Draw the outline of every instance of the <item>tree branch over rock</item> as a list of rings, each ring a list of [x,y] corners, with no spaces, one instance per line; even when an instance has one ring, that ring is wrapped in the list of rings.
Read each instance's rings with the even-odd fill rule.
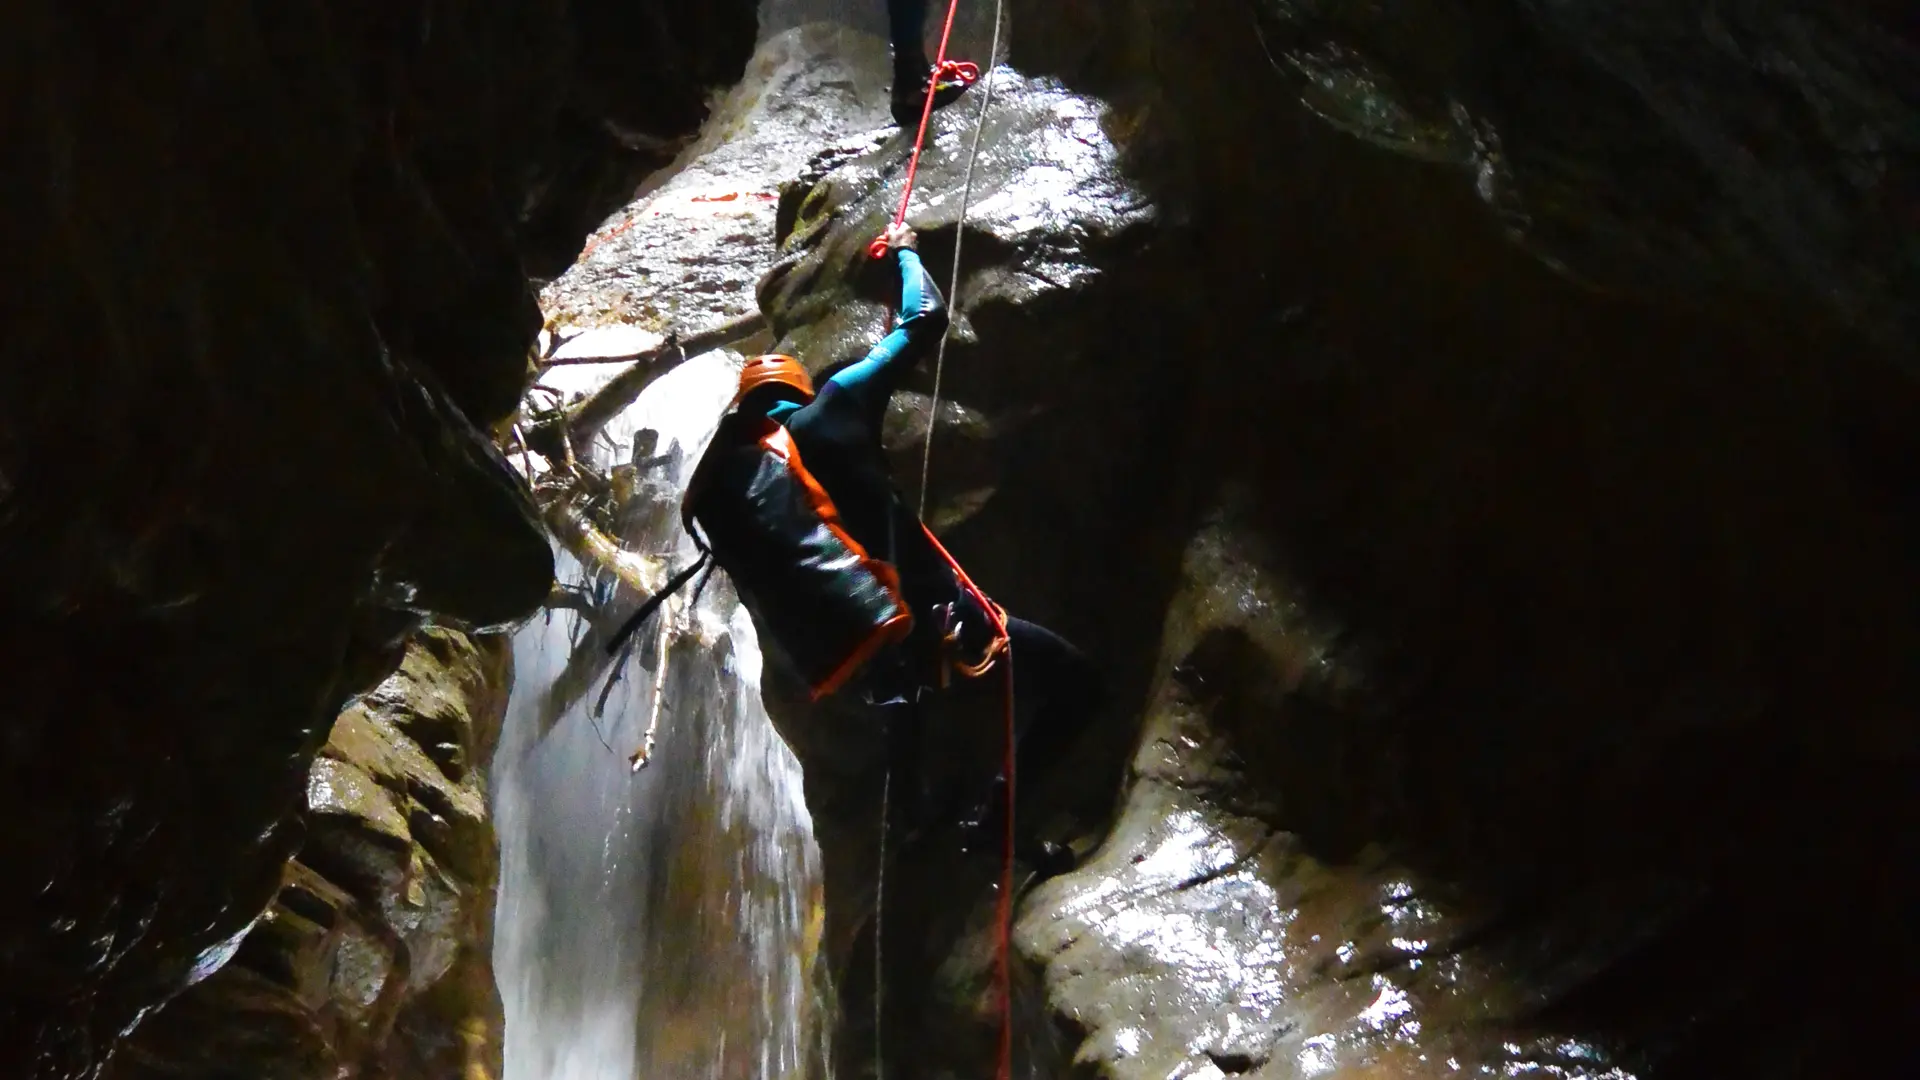
[[[567,445],[588,446],[609,421],[634,403],[648,386],[689,359],[751,337],[767,327],[766,318],[757,311],[682,339],[675,335],[659,347],[633,356],[631,365],[598,390],[527,431],[527,445],[553,462],[565,458]],[[560,360],[543,363],[543,368],[585,362]],[[592,363],[613,362],[623,358],[594,358]]]

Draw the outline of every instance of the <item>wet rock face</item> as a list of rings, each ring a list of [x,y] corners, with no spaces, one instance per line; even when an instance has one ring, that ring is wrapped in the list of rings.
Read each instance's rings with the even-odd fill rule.
[[[411,641],[398,671],[340,717],[313,766],[306,795],[307,840],[285,873],[273,905],[234,947],[231,961],[168,1004],[134,1034],[109,1074],[115,1079],[241,1075],[303,1080],[329,1080],[342,1074],[429,1078],[498,1075],[501,1023],[488,954],[498,858],[482,770],[498,738],[511,676],[505,640],[431,629]]]
[[[1099,5],[1015,3],[1017,62],[1049,69],[1057,64],[1104,83],[1151,51],[1168,82],[1182,81],[1196,56],[1179,40],[1225,28],[1259,50],[1241,54],[1271,92],[1295,95],[1315,117],[1385,150],[1452,170],[1510,235],[1556,267],[1611,290],[1705,301],[1744,293],[1814,305],[1909,356],[1920,333],[1913,306],[1920,192],[1920,38],[1909,12],[1876,0],[1828,4],[1757,0],[1734,4],[1421,0],[1385,5],[1316,0]],[[1216,137],[1242,142],[1247,135],[1221,115]],[[1223,55],[1215,50],[1202,78],[1217,79]]]
[[[541,294],[548,319],[563,336],[605,324],[623,326],[627,333],[690,334],[751,312],[780,206],[780,184],[823,144],[846,138],[855,147],[875,143],[886,116],[887,56],[873,38],[832,26],[811,24],[771,38],[751,59],[739,85],[718,102],[712,119],[669,168],[649,180],[635,199],[598,226],[577,263]]]
[[[1022,912],[1021,948],[1043,967],[1048,1005],[1082,1045],[1034,1041],[1025,1068],[1046,1076],[1077,1054],[1113,1077],[1449,1075],[1823,1075],[1814,1046],[1847,1056],[1856,1024],[1892,1024],[1906,992],[1880,981],[1867,999],[1798,1010],[1763,988],[1843,979],[1844,961],[1777,942],[1814,913],[1910,954],[1882,872],[1910,859],[1913,682],[1905,659],[1920,631],[1902,598],[1914,580],[1911,433],[1920,397],[1897,363],[1910,330],[1897,154],[1877,189],[1835,175],[1814,86],[1850,85],[1856,127],[1893,146],[1912,132],[1904,38],[1838,30],[1878,10],[1843,6],[1799,20],[1739,7],[1734,54],[1715,25],[1595,4],[1516,7],[1510,24],[1538,37],[1579,13],[1599,21],[1552,64],[1491,34],[1500,5],[1400,7],[1402,52],[1314,70],[1307,54],[1370,7],[1289,5],[1255,20],[1245,4],[1013,4],[1012,71],[1002,68],[980,162],[929,500],[960,560],[1012,612],[1055,626],[1102,658],[1120,706],[1045,790],[1055,830],[1096,834],[1125,762],[1120,817],[1088,867],[1033,895]],[[892,281],[861,252],[897,200],[905,140],[822,155],[788,188],[761,302],[781,343],[820,374],[856,356],[883,327]],[[928,856],[889,887],[888,926],[932,926],[894,970],[905,1069],[967,1076],[983,1057],[916,1050],[981,1022],[986,960],[979,900],[948,859]],[[829,942],[860,979],[854,932],[870,901],[876,763],[848,741],[804,745],[834,723],[777,711],[802,757],[828,875]],[[965,101],[938,116],[914,219],[944,285],[973,113]],[[914,497],[930,369],[896,403],[896,479]],[[1362,114],[1341,116],[1274,70],[1305,66]],[[1796,41],[1830,59],[1796,74],[1758,58]],[[1661,92],[1640,92],[1607,65],[1630,51]],[[1772,216],[1777,198],[1816,209]],[[1402,123],[1401,139],[1356,124]]]
[[[429,614],[480,628],[517,618],[546,594],[552,565],[529,500],[486,432],[515,405],[538,320],[523,264],[599,198],[568,164],[592,161],[609,116],[675,138],[696,121],[708,86],[736,75],[752,37],[750,4],[619,4],[647,26],[620,39],[642,58],[626,78],[577,72],[575,46],[599,7],[552,1],[455,11],[432,4],[177,5],[130,14],[104,4],[11,4],[0,24],[0,127],[10,149],[0,173],[0,241],[19,272],[0,307],[0,585],[9,627],[6,670],[13,693],[0,762],[10,874],[0,897],[0,954],[15,974],[0,1008],[0,1073],[25,1076],[90,1075],[116,1039],[242,932],[275,895],[312,756],[341,703],[391,671],[407,633]],[[592,140],[560,121],[591,119]]]
[[[1044,963],[1053,1002],[1084,1036],[1076,1057],[1118,1076],[1623,1076],[1615,1048],[1538,1021],[1538,1007],[1610,962],[1667,905],[1691,900],[1685,889],[1610,890],[1555,907],[1524,934],[1514,934],[1482,898],[1408,867],[1381,844],[1374,787],[1345,786],[1354,770],[1383,776],[1419,770],[1393,738],[1393,718],[1368,700],[1367,669],[1275,563],[1265,540],[1229,508],[1207,521],[1186,553],[1124,806],[1101,849],[1075,874],[1047,883],[1030,898],[1019,935],[1027,954]]]

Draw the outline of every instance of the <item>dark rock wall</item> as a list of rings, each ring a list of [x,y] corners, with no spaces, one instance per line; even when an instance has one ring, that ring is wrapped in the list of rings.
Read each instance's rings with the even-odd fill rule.
[[[1574,1032],[1652,1076],[1812,1076],[1881,1059],[1852,1033],[1896,1025],[1913,993],[1816,944],[1781,944],[1815,912],[1912,962],[1895,876],[1911,862],[1914,677],[1913,337],[1911,28],[1874,5],[1692,5],[1015,3],[1011,62],[1101,102],[1010,78],[990,125],[967,246],[969,303],[945,375],[954,415],[936,442],[934,499],[953,549],[1012,611],[1056,626],[1102,655],[1121,705],[1053,794],[1060,817],[1107,818],[1117,765],[1129,759],[1122,813],[1149,822],[1168,791],[1197,791],[1217,836],[1251,835],[1229,866],[1284,899],[1335,866],[1327,926],[1358,925],[1392,874],[1448,915],[1459,962],[1498,974],[1479,1028],[1486,1070],[1572,1068],[1565,1060],[1501,1057],[1510,1032]],[[893,206],[904,147],[897,144],[815,167],[797,189],[762,301],[783,344],[822,370],[852,358],[883,324],[889,284],[859,253]],[[1033,901],[1023,939],[1054,980],[1133,973],[1058,950],[1106,932],[1073,921],[1163,841],[1129,826],[1087,876]],[[831,943],[858,973],[852,937],[871,881],[869,806],[820,782]],[[1315,1075],[1313,1038],[1341,1036],[1343,1021],[1312,1015],[1180,1069]],[[889,926],[931,918],[964,937],[951,863],[928,857],[922,909],[889,910]],[[923,191],[957,190],[972,110],[946,111]],[[834,769],[830,730],[787,706],[778,715],[814,777]],[[937,268],[952,252],[954,199],[930,197],[918,217]],[[1427,960],[1388,953],[1369,969],[1314,968],[1347,994]],[[1190,569],[1217,533],[1231,537],[1245,590]],[[1118,1038],[1096,1008],[1055,981],[1053,1003],[1089,1037]],[[982,953],[947,936],[902,965],[891,985],[913,995],[912,965]],[[898,478],[910,493],[918,477],[918,431],[901,425]],[[1189,1075],[1114,1050],[1112,1075]],[[1104,918],[1201,914],[1116,900]],[[1808,1001],[1785,987],[1850,985],[1862,993]],[[939,1076],[944,1054],[903,1066]],[[1086,159],[1114,145],[1119,169]]]
[[[1315,866],[1384,866],[1442,884],[1518,1002],[1500,1022],[1611,1040],[1633,1066],[1666,1075],[1813,1076],[1874,1065],[1913,997],[1888,977],[1916,960],[1895,870],[1912,863],[1914,492],[1917,73],[1912,15],[1899,3],[1630,3],[1010,0],[1011,61],[1027,74],[990,137],[967,314],[948,374],[936,507],[957,552],[1014,611],[1056,625],[1103,657],[1117,702],[1074,775],[1050,792],[1060,831],[1098,829],[1126,761],[1118,858],[1169,789],[1188,793],[1278,896]],[[537,604],[551,571],[533,510],[486,435],[512,408],[538,317],[525,279],[557,273],[588,229],[693,130],[711,87],[737,77],[753,37],[750,4],[547,1],[469,10],[422,2],[147,5],[27,0],[0,20],[0,246],[16,268],[0,298],[0,593],[6,605],[5,886],[0,888],[0,1074],[85,1077],[146,1012],[259,935],[379,900],[342,867],[288,862],[311,763],[342,703],[389,673],[422,618],[495,625]],[[820,369],[847,358],[882,325],[886,288],[858,254],[891,206],[902,143],[814,162],[783,208],[783,263],[760,295],[778,335]],[[1051,1004],[1127,1071],[1119,1005],[1061,989],[1072,883],[1032,907],[1026,952],[1049,965]],[[247,962],[206,984],[293,1045],[324,1038]],[[830,878],[830,945],[845,964],[870,868],[834,846],[835,807],[818,803]],[[1219,1044],[1202,1070],[1288,1074],[1307,1051],[1276,1028],[1262,1045]],[[1278,596],[1308,644],[1281,644],[1265,618],[1213,609]],[[957,940],[976,911],[928,887],[925,912]],[[1225,544],[1253,586],[1226,592],[1201,554]],[[961,998],[975,953],[926,944]],[[950,202],[925,224],[935,265],[954,244]],[[929,190],[959,186],[950,151],[929,164]],[[437,850],[408,824],[382,851]],[[896,440],[904,478],[914,458],[910,408]]]
[[[344,1074],[430,1080],[458,1076],[471,1080],[499,1076],[502,1022],[489,956],[498,861],[483,768],[497,743],[512,677],[506,640],[434,629],[412,640],[398,670],[340,717],[314,765],[305,797],[308,836],[297,858],[287,865],[276,901],[247,934],[226,966],[171,1001],[138,1029],[117,1057],[110,1074],[116,1080],[234,1076],[329,1080]]]
[[[662,143],[692,130],[710,87],[736,77],[754,38],[751,4],[526,2],[471,10],[438,3],[199,3],[141,7],[28,0],[0,15],[0,247],[13,267],[0,303],[0,581],[6,611],[5,850],[10,869],[0,897],[0,952],[11,978],[0,996],[0,1074],[89,1076],[116,1040],[267,907],[300,840],[294,820],[310,763],[340,706],[395,665],[406,633],[428,615],[483,628],[528,612],[548,590],[551,558],[527,496],[496,453],[486,430],[513,409],[539,319],[523,268],[563,262],[595,216],[624,195],[616,180],[671,150],[613,132],[644,129]]]
[[[1607,289],[1677,300],[1724,304],[1727,293],[1755,293],[1824,307],[1906,358],[1914,347],[1915,225],[1920,204],[1920,32],[1910,10],[1876,0],[1828,4],[1757,0],[1731,4],[1419,0],[1388,5],[1309,0],[1027,4],[1014,0],[1014,60],[1122,96],[1156,85],[1177,96],[1242,89],[1267,97],[1279,88],[1315,118],[1375,146],[1452,171],[1503,230],[1560,271]],[[1212,139],[1235,146],[1261,142],[1257,131],[1227,120],[1242,110],[1232,103],[1191,116]],[[1153,83],[1128,80],[1150,69]]]
[[[1392,658],[1394,692],[1450,704],[1413,723],[1409,760],[1471,768],[1473,794],[1445,783],[1398,817],[1398,828],[1427,830],[1463,811],[1495,834],[1534,834],[1534,856],[1576,834],[1586,843],[1652,843],[1677,863],[1729,849],[1728,834],[1768,837],[1850,806],[1869,819],[1888,802],[1887,769],[1908,759],[1914,686],[1902,658],[1912,639],[1911,477],[1902,474],[1916,393],[1894,370],[1912,356],[1915,86],[1912,24],[1875,5],[1503,4],[1261,5],[1262,34],[1243,4],[1014,5],[1014,60],[1135,102],[1170,135],[1133,141],[1135,173],[1190,213],[1205,287],[1183,289],[1181,368],[1162,377],[1163,392],[1188,392],[1182,476],[1211,503],[1229,480],[1252,492],[1250,513],[1335,614]],[[1425,98],[1465,102],[1487,116],[1515,179],[1511,203],[1473,186],[1485,173],[1419,153],[1379,154],[1318,124],[1335,105],[1310,93],[1303,108],[1281,96],[1282,69],[1317,50],[1364,62],[1383,90],[1350,89],[1343,105],[1370,115]],[[1592,801],[1570,797],[1566,820],[1503,820],[1492,804],[1571,768]],[[1497,863],[1489,834],[1450,838],[1459,858]],[[1876,167],[1848,174],[1850,138]],[[1703,188],[1696,202],[1665,197],[1684,182]],[[1807,853],[1841,841],[1804,836]],[[1605,288],[1569,285],[1560,268]],[[1642,798],[1607,799],[1625,783]]]

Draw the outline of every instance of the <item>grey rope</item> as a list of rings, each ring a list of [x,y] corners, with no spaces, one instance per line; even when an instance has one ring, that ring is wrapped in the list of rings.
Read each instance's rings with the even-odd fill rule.
[[[884,774],[882,794],[874,920],[874,1000],[875,1080],[884,1080],[884,1046],[882,1040],[883,994],[883,932],[884,892],[886,876],[891,771],[890,764]]]
[[[988,110],[991,104],[994,78],[1004,22],[1004,0],[996,0],[993,32],[976,123],[969,154],[957,224],[948,302],[951,311],[957,316],[965,225]],[[883,929],[891,775],[890,761],[883,775],[874,920],[874,1000],[875,1080],[884,1080],[883,1006],[884,998]],[[952,329],[951,318],[939,344],[923,452],[918,514],[923,520],[926,514],[933,435],[939,407],[946,352]]]
[[[985,127],[986,116],[992,100],[993,85],[1004,20],[1004,0],[996,0],[993,38],[988,55],[981,102],[969,155],[956,229],[955,246],[948,298],[950,310],[956,319],[959,311],[959,288],[965,227],[977,162]],[[938,346],[932,396],[928,412],[919,500],[918,515],[924,520],[927,507],[932,443],[940,400],[945,357],[953,324],[951,318]]]

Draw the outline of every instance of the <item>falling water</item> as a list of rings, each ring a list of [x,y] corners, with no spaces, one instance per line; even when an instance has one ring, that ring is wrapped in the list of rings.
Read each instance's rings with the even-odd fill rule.
[[[820,868],[796,762],[770,726],[759,696],[760,657],[753,630],[722,575],[716,575],[689,611],[690,588],[633,639],[628,660],[601,705],[611,663],[576,611],[553,611],[533,620],[515,639],[516,684],[493,780],[503,862],[494,958],[506,1015],[505,1080],[772,1080],[823,1075],[824,1039],[812,962],[819,936]],[[678,497],[736,382],[738,356],[710,353],[663,377],[614,423],[592,452],[599,467],[634,461],[638,435],[641,479],[622,528],[624,547],[682,567],[695,555],[677,520]],[[568,665],[594,661],[591,688],[542,736],[542,704]],[[608,584],[563,553],[558,557],[560,581],[605,598]],[[642,743],[660,684],[659,739],[648,768],[632,773],[627,759]],[[638,600],[625,592],[602,622],[618,621]]]

